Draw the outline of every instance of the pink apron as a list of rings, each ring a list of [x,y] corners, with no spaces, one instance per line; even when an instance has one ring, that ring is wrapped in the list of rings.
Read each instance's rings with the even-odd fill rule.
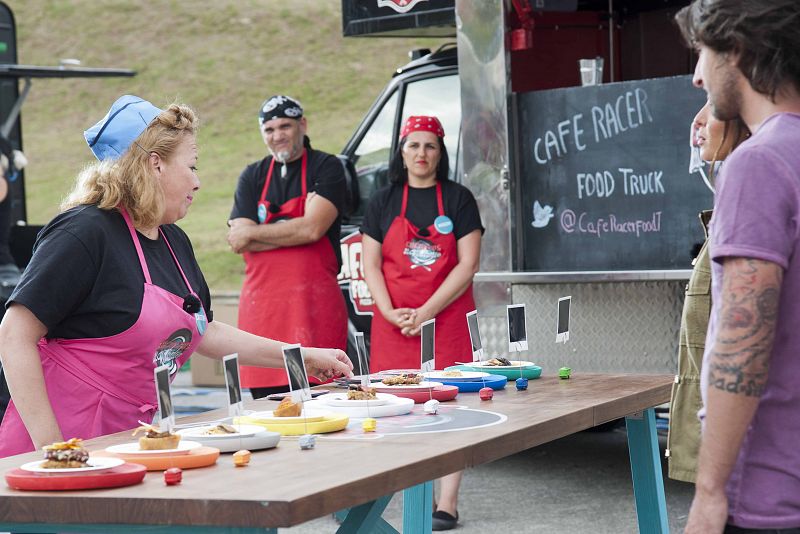
[[[76,437],[87,439],[136,427],[138,419],[151,422],[158,405],[152,370],[159,365],[170,365],[172,376],[195,350],[207,325],[204,309],[192,315],[182,308],[184,299],[153,285],[137,234],[127,212],[119,208],[130,232],[145,277],[144,292],[139,315],[135,324],[122,333],[108,337],[87,339],[41,339],[38,344],[47,392],[64,439]],[[12,400],[0,426],[0,458],[34,450],[33,444]],[[196,296],[163,232],[159,229],[190,292]]]

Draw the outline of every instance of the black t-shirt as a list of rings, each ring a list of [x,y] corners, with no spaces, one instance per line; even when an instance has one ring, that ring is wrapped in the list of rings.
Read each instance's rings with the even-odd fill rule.
[[[94,206],[80,206],[66,211],[51,221],[38,235],[31,260],[9,301],[25,305],[48,329],[47,338],[81,339],[105,337],[118,334],[130,328],[138,319],[144,292],[144,276],[132,238],[121,214],[116,210],[101,210]],[[153,284],[182,298],[190,292],[162,236],[154,241],[138,234]],[[202,302],[209,322],[212,318],[210,292],[195,258],[191,244],[186,234],[177,225],[163,225],[162,229],[192,287]]]
[[[307,166],[307,191],[316,193],[333,203],[338,212],[337,217],[326,233],[340,266],[341,262],[340,240],[341,216],[346,196],[346,183],[343,166],[335,156],[309,148]],[[248,218],[258,223],[258,205],[272,158],[271,156],[248,165],[240,175],[235,195],[234,204],[230,218]],[[273,204],[280,205],[291,199],[301,197],[302,157],[287,164],[287,172],[285,177],[281,177],[282,164],[276,161],[266,200]]]
[[[444,214],[452,220],[454,226],[453,233],[457,240],[477,229],[484,231],[476,202],[471,192],[462,185],[449,180],[441,182]],[[393,221],[400,213],[402,206],[403,184],[391,184],[375,192],[369,202],[360,230],[365,234],[382,243]],[[426,188],[409,187],[406,216],[417,228],[428,228],[438,215],[438,204],[435,186]]]

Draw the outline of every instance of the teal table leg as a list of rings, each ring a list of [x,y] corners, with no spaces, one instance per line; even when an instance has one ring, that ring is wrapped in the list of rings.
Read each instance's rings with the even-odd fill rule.
[[[0,523],[0,532],[18,532],[47,534],[76,532],[81,533],[120,534],[277,534],[277,529],[267,528],[247,528],[225,527],[193,526],[163,526],[98,524],[82,525],[78,524],[56,525],[7,523]]]
[[[342,513],[346,514],[339,529],[336,534],[397,534],[397,531],[386,522],[381,516],[391,499],[392,495],[388,495],[376,500],[345,510],[336,513],[337,517],[341,517]]]
[[[403,493],[403,534],[428,534],[432,532],[433,481],[429,481],[407,489]]]
[[[654,408],[649,408],[643,412],[626,417],[627,432],[631,467],[639,530],[640,533],[668,534],[669,530],[666,506],[660,455],[657,438]]]

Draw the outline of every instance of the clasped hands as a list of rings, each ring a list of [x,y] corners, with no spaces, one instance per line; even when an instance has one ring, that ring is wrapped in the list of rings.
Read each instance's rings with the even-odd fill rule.
[[[419,336],[421,332],[421,324],[432,318],[430,318],[423,308],[394,308],[384,315],[387,321],[400,329],[402,335],[408,337]]]

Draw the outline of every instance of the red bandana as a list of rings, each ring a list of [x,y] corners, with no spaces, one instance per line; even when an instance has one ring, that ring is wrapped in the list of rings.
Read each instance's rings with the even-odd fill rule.
[[[400,138],[404,138],[412,132],[417,131],[427,131],[433,133],[438,137],[443,138],[444,136],[444,130],[438,118],[434,116],[411,116],[406,121],[401,131]]]

